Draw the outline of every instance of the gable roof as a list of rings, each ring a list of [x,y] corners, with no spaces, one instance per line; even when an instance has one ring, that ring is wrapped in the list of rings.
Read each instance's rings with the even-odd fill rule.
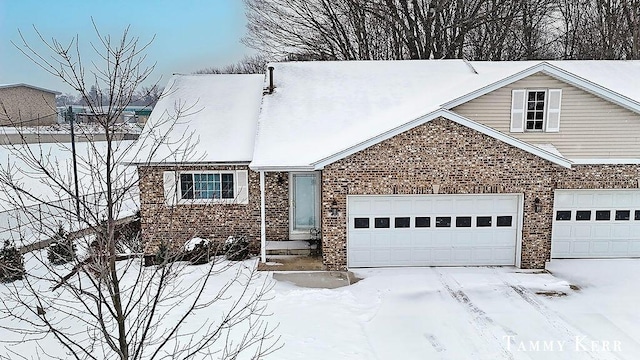
[[[640,89],[626,80],[640,76],[640,61],[527,61],[505,62],[468,62],[461,60],[412,60],[404,61],[289,62],[271,64],[274,68],[275,92],[264,97],[259,119],[253,160],[250,166],[254,169],[308,170],[317,169],[350,153],[350,149],[362,149],[386,138],[385,134],[430,120],[435,113],[455,121],[458,115],[444,111],[535,73],[542,72],[589,91],[640,114]],[[542,151],[553,156],[547,160],[569,167],[571,161],[529,143],[528,152]],[[527,144],[508,135],[494,131],[487,134],[505,141]],[[464,118],[463,125],[472,127],[480,124]]]
[[[596,61],[590,60],[583,61],[572,60],[568,61],[532,61],[520,62],[531,66],[523,70],[512,74],[496,82],[477,89],[457,98],[442,104],[443,108],[450,109],[514,82],[539,72],[543,73],[599,96],[637,113],[640,113],[640,89],[631,79],[640,78],[640,61],[600,60]],[[477,71],[483,72],[502,66],[502,62],[470,62]]]
[[[140,164],[189,163],[225,163],[250,162],[253,156],[256,127],[262,96],[264,76],[260,74],[206,74],[202,75],[173,75],[146,123],[138,141],[128,157],[126,162]]]
[[[62,93],[57,91],[56,91],[27,84],[23,83],[19,83],[15,84],[0,84],[0,89],[6,88],[25,87],[45,92],[54,94],[55,95],[59,95]]]

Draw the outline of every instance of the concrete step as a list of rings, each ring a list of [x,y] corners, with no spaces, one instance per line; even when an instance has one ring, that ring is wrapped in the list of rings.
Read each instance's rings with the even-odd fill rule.
[[[312,244],[308,241],[300,240],[288,240],[284,241],[266,241],[266,255],[298,255],[307,256],[311,255],[312,251],[317,248],[316,244]]]

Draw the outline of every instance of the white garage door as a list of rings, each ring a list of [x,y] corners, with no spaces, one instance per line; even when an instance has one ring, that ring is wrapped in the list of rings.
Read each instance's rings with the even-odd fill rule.
[[[347,247],[349,267],[408,266],[487,265],[515,265],[517,236],[520,225],[519,210],[519,200],[521,196],[516,194],[498,195],[479,195],[417,195],[379,196],[348,196],[348,232]]]
[[[602,258],[625,257],[640,257],[640,190],[555,190],[554,215],[552,235],[552,258]]]

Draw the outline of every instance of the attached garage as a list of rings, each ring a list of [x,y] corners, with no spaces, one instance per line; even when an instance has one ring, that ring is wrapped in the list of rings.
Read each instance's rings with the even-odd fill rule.
[[[554,214],[552,236],[552,247],[551,254],[552,258],[597,258],[640,257],[640,189],[622,190],[556,190],[554,198]]]
[[[348,267],[413,266],[516,265],[522,222],[522,194],[474,194],[472,195],[398,195],[392,196],[370,195],[353,195],[347,197],[348,226],[347,243]]]

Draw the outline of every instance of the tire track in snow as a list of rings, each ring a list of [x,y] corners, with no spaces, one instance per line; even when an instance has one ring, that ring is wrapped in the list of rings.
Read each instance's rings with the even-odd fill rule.
[[[566,340],[570,342],[573,341],[579,337],[586,336],[585,334],[580,334],[569,324],[561,318],[560,314],[551,309],[539,300],[537,295],[521,285],[515,285],[503,280],[504,284],[534,308],[545,320],[552,327],[560,333],[566,336]],[[613,353],[586,351],[580,351],[580,354],[586,354],[592,359],[600,360],[617,359],[621,359]],[[586,337],[586,340],[590,341],[589,337]]]
[[[435,268],[433,268],[438,275],[440,281],[451,297],[459,303],[472,317],[470,323],[480,335],[480,336],[492,349],[498,343],[501,356],[500,359],[508,359],[513,360],[514,356],[507,348],[504,340],[504,336],[513,334],[513,331],[506,329],[493,321],[483,310],[476,306],[462,290],[454,290],[446,279],[448,276]],[[460,284],[454,279],[450,279],[454,281],[460,288]]]

